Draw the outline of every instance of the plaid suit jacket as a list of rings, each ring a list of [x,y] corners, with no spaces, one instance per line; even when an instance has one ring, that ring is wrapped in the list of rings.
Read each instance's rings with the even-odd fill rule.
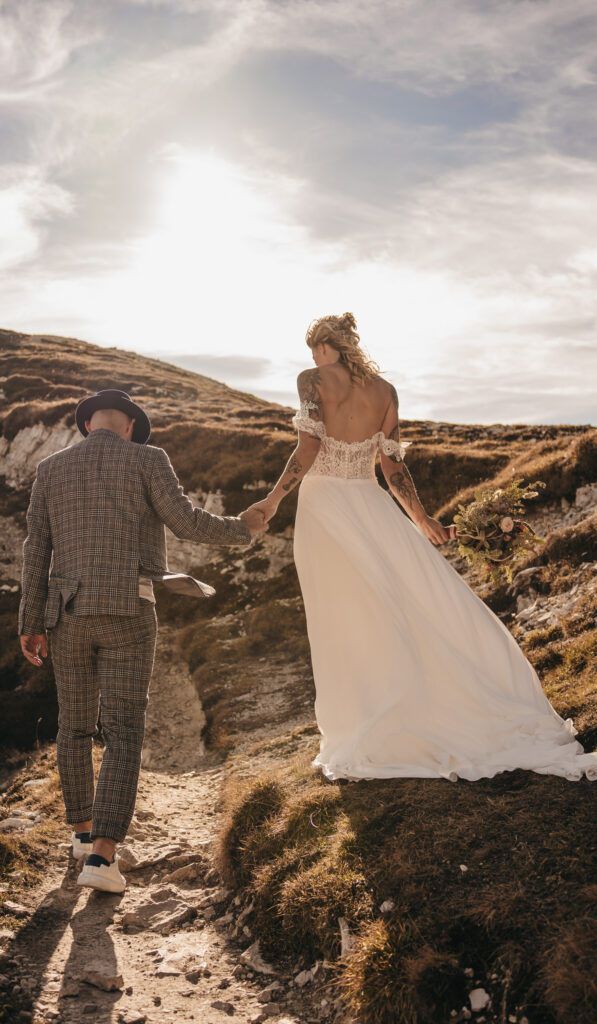
[[[25,545],[18,633],[34,636],[56,626],[63,602],[75,614],[112,614],[128,616],[138,614],[138,583],[140,570],[157,580],[168,571],[164,523],[178,537],[204,543],[227,544],[248,544],[251,538],[248,526],[239,518],[214,515],[192,505],[179,483],[165,450],[126,441],[108,429],[93,430],[86,439],[45,459],[39,464],[27,514],[28,534]]]

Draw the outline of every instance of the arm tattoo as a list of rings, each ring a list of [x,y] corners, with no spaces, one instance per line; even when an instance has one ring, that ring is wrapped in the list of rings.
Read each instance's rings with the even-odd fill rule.
[[[403,470],[393,473],[389,479],[390,484],[410,508],[419,500],[414,484],[407,467],[403,463]]]
[[[287,474],[290,478],[286,483],[282,483],[282,488],[285,492],[289,492],[297,484],[302,468],[301,462],[295,452],[293,453],[287,465],[283,475],[283,479]]]
[[[299,396],[302,403],[307,403],[311,405],[316,405],[315,409],[310,410],[313,419],[319,419],[319,401],[320,401],[318,389],[321,379],[321,375],[318,367],[300,372],[297,383]]]

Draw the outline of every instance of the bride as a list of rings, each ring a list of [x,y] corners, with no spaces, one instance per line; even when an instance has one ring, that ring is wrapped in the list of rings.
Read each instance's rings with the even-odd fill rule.
[[[508,630],[436,549],[450,538],[447,528],[426,514],[404,459],[407,444],[399,441],[398,396],[361,349],[353,314],[322,317],[310,326],[306,338],[316,366],[298,375],[300,410],[293,422],[299,432],[298,444],[270,495],[256,505],[270,521],[283,498],[300,483],[294,542],[295,559],[305,606],[316,691],[315,713],[321,734],[320,752],[315,761],[329,779],[347,778],[432,777],[475,780],[519,767],[570,779],[597,778],[597,754],[584,754],[571,719],[562,720],[544,695],[537,674]],[[409,517],[401,513],[388,493],[376,482],[375,463],[378,452],[387,484]]]

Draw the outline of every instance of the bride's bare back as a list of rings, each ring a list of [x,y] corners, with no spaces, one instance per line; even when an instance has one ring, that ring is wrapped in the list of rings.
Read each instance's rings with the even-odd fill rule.
[[[327,434],[335,439],[348,442],[356,442],[366,440],[382,429],[388,411],[397,400],[394,387],[378,376],[364,384],[354,383],[346,366],[339,363],[333,363],[305,371],[300,376],[299,388],[308,398],[319,406],[319,417],[325,424]]]

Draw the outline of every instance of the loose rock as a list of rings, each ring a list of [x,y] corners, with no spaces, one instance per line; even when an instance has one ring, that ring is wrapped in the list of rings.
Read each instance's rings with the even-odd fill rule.
[[[259,973],[270,974],[276,974],[275,969],[263,960],[260,951],[260,946],[259,939],[240,955],[240,960],[253,970]]]
[[[199,866],[195,863],[191,863],[175,869],[171,872],[163,877],[162,882],[167,883],[173,882],[177,883],[197,878],[199,871]]]
[[[65,978],[60,991],[60,997],[65,998],[76,997],[80,991],[80,984],[75,978]]]
[[[472,1012],[478,1012],[486,1007],[490,1001],[490,995],[482,988],[478,988],[472,990],[469,994],[469,999],[471,1006]]]
[[[153,893],[149,901],[124,914],[122,918],[122,927],[126,930],[150,930],[163,934],[167,934],[196,915],[195,909],[179,897],[176,890],[167,888],[158,890]]]
[[[96,967],[96,969],[84,972],[81,976],[81,980],[97,988],[107,992],[120,990],[124,987],[124,983],[122,975],[115,973],[113,968]]]
[[[214,922],[214,927],[218,930],[223,930],[229,927],[234,921],[234,917],[232,913],[229,913],[217,919]]]
[[[210,1004],[212,1008],[224,1011],[229,1015],[234,1015],[235,1011],[235,1007],[232,1003],[220,1000],[216,1000]]]
[[[274,981],[260,992],[257,997],[260,1003],[266,1003],[272,1002],[275,995],[282,992],[282,986],[278,981]]]
[[[20,817],[8,817],[1,821],[0,822],[0,832],[15,832],[22,831],[32,826],[30,818]]]

